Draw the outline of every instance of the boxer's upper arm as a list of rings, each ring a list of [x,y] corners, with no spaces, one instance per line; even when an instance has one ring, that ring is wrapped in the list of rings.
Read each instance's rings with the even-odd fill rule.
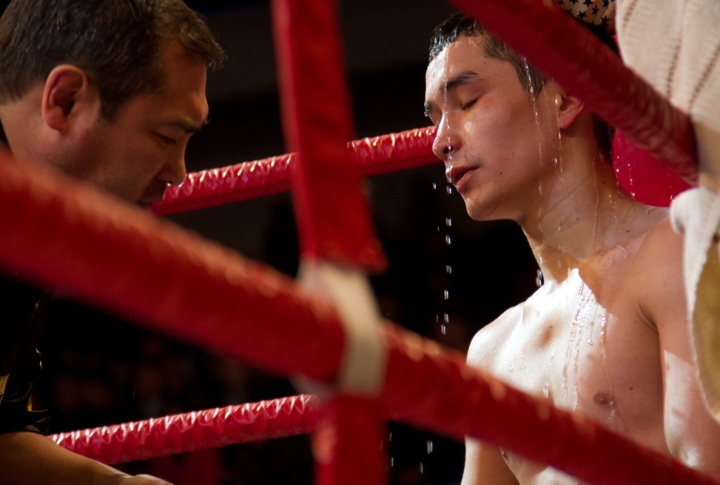
[[[465,465],[461,485],[518,485],[518,482],[505,461],[498,447],[470,438],[466,438],[465,443],[466,448]],[[518,320],[517,309],[513,307],[488,326],[476,334],[471,343],[468,353],[467,362],[470,366],[480,370],[492,373],[492,364],[495,359],[499,341],[505,340],[512,323]]]
[[[467,438],[465,443],[466,449],[465,465],[461,485],[518,485],[518,482],[508,467],[500,451],[497,447],[475,440]]]
[[[668,227],[661,226],[648,236],[647,253],[640,261],[643,267],[637,269],[645,272],[646,289],[641,302],[643,310],[658,330],[664,389],[664,427],[667,444],[672,454],[687,465],[720,478],[720,425],[713,420],[703,402],[692,352],[682,274],[682,239]]]

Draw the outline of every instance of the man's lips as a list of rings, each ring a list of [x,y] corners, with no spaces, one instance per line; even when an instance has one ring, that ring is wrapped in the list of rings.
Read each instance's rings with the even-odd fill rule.
[[[478,167],[466,166],[460,166],[452,165],[446,171],[446,175],[451,183],[457,187],[466,175],[475,170]]]
[[[148,209],[152,208],[153,204],[160,203],[164,200],[164,194],[160,196],[143,197],[143,198],[135,203],[139,206]]]

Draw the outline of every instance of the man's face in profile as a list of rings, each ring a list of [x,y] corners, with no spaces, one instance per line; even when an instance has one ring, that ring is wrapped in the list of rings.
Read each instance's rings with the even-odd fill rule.
[[[551,167],[547,159],[552,150],[552,140],[557,138],[557,127],[551,88],[547,86],[536,100],[523,88],[515,68],[510,62],[488,57],[485,53],[482,34],[469,37],[460,35],[456,41],[449,45],[429,64],[426,75],[426,113],[438,129],[433,149],[437,157],[445,161],[447,175],[465,201],[469,215],[475,220],[506,219],[518,220],[526,210],[531,209],[540,181]]]
[[[78,177],[89,181],[126,200],[146,204],[162,201],[168,184],[179,184],[184,180],[186,173],[184,155],[189,138],[205,124],[208,112],[208,107],[205,95],[206,79],[206,69],[203,63],[187,57],[175,45],[165,45],[162,51],[165,88],[158,94],[139,94],[121,106],[115,118],[110,123],[99,116],[92,131],[78,155],[81,160],[73,174]]]

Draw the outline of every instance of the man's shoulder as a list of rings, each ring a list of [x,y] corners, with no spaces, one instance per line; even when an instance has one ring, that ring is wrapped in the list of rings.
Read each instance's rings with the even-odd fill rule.
[[[664,217],[648,230],[638,250],[634,267],[635,272],[642,271],[648,274],[667,271],[677,271],[681,269],[682,265],[683,243],[683,237],[672,229],[668,216]],[[682,280],[678,282],[682,284]]]
[[[517,323],[522,319],[523,308],[524,302],[507,310],[496,319],[479,330],[472,339],[468,352],[467,362],[471,367],[488,369],[496,357],[510,337]]]
[[[626,288],[635,298],[645,318],[654,326],[660,321],[667,318],[659,318],[672,314],[684,315],[685,307],[685,296],[683,278],[683,238],[672,229],[669,219],[665,217],[649,230],[637,252]]]

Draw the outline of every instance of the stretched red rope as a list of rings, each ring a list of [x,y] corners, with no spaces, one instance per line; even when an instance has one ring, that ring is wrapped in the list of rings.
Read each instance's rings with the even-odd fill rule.
[[[527,57],[529,61],[587,103],[593,111],[626,134],[640,147],[648,150],[690,183],[698,178],[694,137],[689,117],[671,105],[648,84],[629,70],[613,52],[574,20],[552,1],[524,0],[450,0],[450,2],[480,21],[510,46]]]
[[[315,429],[320,415],[314,398],[306,395],[194,412],[147,420],[53,435],[49,437],[59,445],[78,454],[109,464],[116,464],[237,444],[309,433]]]
[[[139,323],[202,347],[283,375],[300,374],[317,380],[332,381],[338,371],[344,339],[341,326],[331,307],[298,291],[289,280],[140,211],[122,205],[92,189],[39,170],[31,170],[0,156],[0,235],[0,267],[23,274],[41,284],[62,287],[67,293],[112,310],[137,315]],[[543,400],[530,397],[466,366],[462,355],[445,351],[436,344],[396,329],[388,332],[389,360],[381,403],[387,415],[461,439],[465,434],[489,441],[535,461],[544,462],[593,484],[716,484],[720,483],[684,466],[670,458],[642,448],[580,416],[552,408]]]
[[[163,215],[207,208],[259,197],[271,195],[286,191],[290,188],[289,173],[296,160],[296,154],[288,154],[275,157],[192,173],[188,174],[184,184],[168,189],[164,202],[154,205],[153,210],[157,215]],[[360,167],[363,177],[423,166],[440,162],[431,151],[435,130],[431,126],[398,133],[360,139],[347,144],[350,155]]]

